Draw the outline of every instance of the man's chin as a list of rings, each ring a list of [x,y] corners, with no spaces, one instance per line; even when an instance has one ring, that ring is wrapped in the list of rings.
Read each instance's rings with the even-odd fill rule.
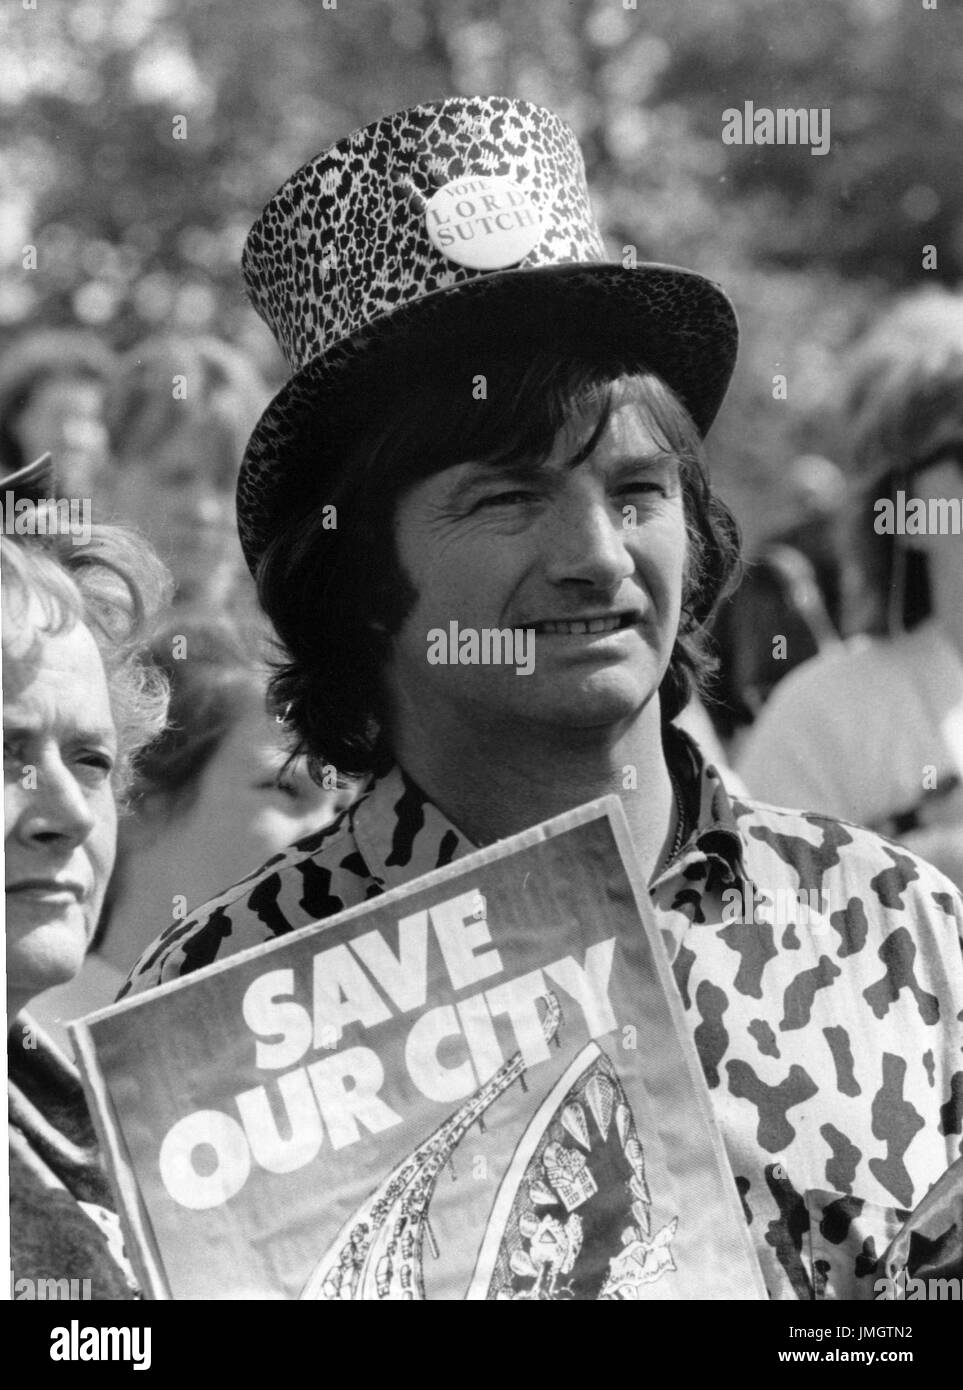
[[[543,711],[547,721],[572,730],[615,729],[620,733],[640,717],[658,691],[658,684],[643,684],[634,680],[613,679],[610,672],[606,678],[592,679],[573,689],[566,690],[560,687],[547,702]]]

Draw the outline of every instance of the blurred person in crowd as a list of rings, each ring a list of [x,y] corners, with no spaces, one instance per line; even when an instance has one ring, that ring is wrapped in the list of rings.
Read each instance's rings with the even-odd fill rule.
[[[229,619],[184,613],[169,621],[149,645],[150,659],[169,679],[171,696],[168,727],[139,757],[129,797],[129,812],[120,822],[117,863],[94,944],[82,972],[68,984],[48,992],[34,1006],[32,1014],[56,1036],[66,1022],[112,1003],[134,961],[153,939],[157,918],[185,911],[308,834],[327,826],[353,798],[355,784],[337,776],[333,767],[321,770],[322,786],[311,780],[304,757],[290,758],[283,726],[266,711],[267,669],[253,663],[249,642]]]
[[[259,374],[245,355],[228,344],[207,336],[161,335],[144,340],[122,358],[108,401],[108,422],[116,466],[111,475],[110,502],[115,519],[135,526],[150,539],[174,574],[177,602],[206,602],[220,609],[240,581],[246,581],[236,534],[233,487],[247,434],[268,394]]]
[[[16,474],[45,451],[52,455],[53,469],[50,481],[58,495],[81,498],[99,496],[101,483],[109,465],[107,430],[104,419],[105,393],[117,361],[112,353],[95,334],[81,330],[63,329],[29,332],[9,347],[0,360],[0,472]]]
[[[167,698],[163,678],[142,659],[139,636],[168,591],[167,573],[139,538],[109,527],[97,527],[84,547],[63,536],[0,541],[2,564],[6,958],[8,1026],[11,1257],[14,1279],[90,1279],[89,1298],[130,1297],[117,1222],[78,1075],[69,1061],[24,1010],[40,993],[74,976],[80,970],[100,913],[115,856],[118,799],[124,792],[135,753],[163,727]]]
[[[779,688],[748,737],[737,767],[754,795],[866,824],[918,851],[963,887],[963,544],[959,516],[963,498],[963,296],[927,292],[896,308],[859,351],[851,394],[853,471],[856,483],[847,526],[856,580],[854,624],[863,635],[803,666]]]
[[[735,758],[740,740],[776,687],[793,669],[838,643],[844,619],[844,568],[838,536],[838,518],[846,488],[841,470],[827,458],[806,454],[793,461],[787,483],[787,503],[796,520],[769,537],[746,564],[740,585],[722,602],[711,627],[719,655],[719,668],[712,684],[711,716],[718,732]]]
[[[706,760],[714,765],[724,777],[725,785],[737,794],[742,794],[746,791],[729,761],[729,756],[723,744],[709,711],[710,703],[705,700],[694,690],[689,701],[676,717],[675,724],[689,735],[699,747]]]
[[[868,1240],[881,1250],[901,1218],[956,1157],[963,983],[963,903],[938,871],[908,854],[894,904],[892,847],[868,831],[734,797],[675,720],[709,670],[705,626],[738,561],[737,528],[709,482],[702,441],[723,398],[736,356],[736,319],[724,292],[694,272],[662,265],[606,263],[574,134],[552,113],[519,100],[468,96],[395,113],[333,145],[289,178],[249,234],[242,263],[252,299],[286,350],[294,373],[264,413],[249,443],[237,488],[241,544],[286,655],[271,688],[310,763],[373,775],[369,790],[337,821],[165,930],[133,970],[125,993],[140,992],[371,898],[600,795],[619,795],[771,1297],[852,1297],[861,1286]],[[751,882],[773,893],[819,892],[841,905],[826,932],[779,930],[755,915],[735,921],[723,895]],[[530,665],[429,660],[430,644],[454,622],[461,630],[502,629],[531,643]],[[879,1010],[881,952],[901,984]],[[843,1203],[847,1219],[839,1241],[817,1242]],[[888,1057],[900,1058],[899,1082],[891,1082]]]
[[[849,582],[846,549],[840,527],[848,490],[845,474],[837,464],[822,455],[804,454],[790,463],[784,490],[784,505],[792,521],[776,529],[758,549],[755,561],[748,568],[751,577],[759,567],[773,571],[769,578],[780,588],[789,614],[795,614],[797,605],[818,652],[847,631]],[[804,659],[789,650],[768,690]]]
[[[780,529],[769,540],[770,544],[791,547],[805,556],[811,566],[826,613],[833,630],[839,636],[846,630],[847,572],[839,530],[840,516],[845,506],[848,490],[845,474],[837,464],[822,455],[805,454],[794,459],[790,466],[786,490],[787,508],[794,520]]]

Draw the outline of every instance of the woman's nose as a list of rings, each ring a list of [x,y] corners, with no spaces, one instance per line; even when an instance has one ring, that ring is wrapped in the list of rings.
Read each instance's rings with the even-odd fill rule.
[[[77,780],[72,771],[58,756],[47,760],[36,768],[35,785],[22,789],[23,805],[21,820],[23,836],[32,841],[48,841],[56,839],[78,844],[86,838],[95,823],[95,818],[84,789]]]

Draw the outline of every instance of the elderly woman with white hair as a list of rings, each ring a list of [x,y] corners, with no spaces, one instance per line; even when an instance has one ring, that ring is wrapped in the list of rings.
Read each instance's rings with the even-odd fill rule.
[[[170,591],[167,573],[139,536],[103,526],[82,547],[66,536],[37,536],[23,542],[2,539],[5,872],[10,1136],[10,1231],[14,1297],[25,1281],[80,1280],[81,1297],[120,1298],[132,1296],[111,1198],[76,1070],[22,1010],[41,992],[78,972],[99,916],[115,855],[118,801],[122,798],[134,753],[161,732],[168,702],[164,681],[141,659],[140,636]]]

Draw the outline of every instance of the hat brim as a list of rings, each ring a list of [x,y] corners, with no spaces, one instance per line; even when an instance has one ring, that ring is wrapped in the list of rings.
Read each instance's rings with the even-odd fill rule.
[[[739,326],[726,293],[705,277],[678,267],[649,263],[630,268],[608,263],[571,263],[494,273],[431,292],[373,321],[301,368],[272,399],[252,433],[243,458],[237,489],[238,528],[245,557],[252,573],[281,521],[294,510],[304,513],[306,503],[332,495],[345,449],[343,421],[351,396],[363,386],[370,393],[373,373],[390,368],[393,386],[410,371],[413,390],[432,350],[442,353],[461,329],[490,345],[500,339],[510,342],[514,354],[523,348],[590,349],[623,361],[627,369],[646,368],[658,374],[683,402],[701,435],[707,432],[723,400],[735,363]],[[318,488],[311,500],[304,496],[305,480],[289,464],[308,430],[312,431],[311,486]],[[325,448],[328,435],[337,435],[338,446]]]

